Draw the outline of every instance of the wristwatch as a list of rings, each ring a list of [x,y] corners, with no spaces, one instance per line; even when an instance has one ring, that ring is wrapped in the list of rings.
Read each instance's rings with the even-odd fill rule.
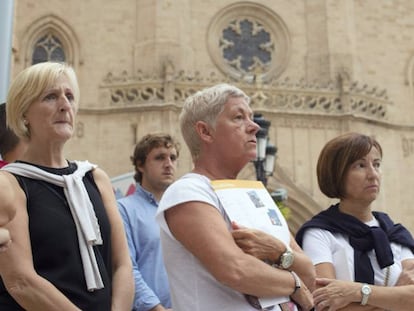
[[[290,268],[292,266],[294,259],[294,254],[288,245],[286,248],[286,251],[280,256],[278,264],[281,268],[286,269]]]
[[[362,296],[361,303],[359,304],[363,305],[366,305],[367,303],[372,290],[371,291],[371,287],[368,284],[364,283],[361,288],[361,292]]]
[[[290,271],[290,272],[292,275],[295,281],[295,287],[293,293],[290,295],[294,295],[298,289],[299,290],[301,287],[301,281],[297,274],[294,271]]]

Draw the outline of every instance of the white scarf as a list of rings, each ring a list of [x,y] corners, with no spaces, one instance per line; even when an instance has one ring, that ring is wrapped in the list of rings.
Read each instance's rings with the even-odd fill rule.
[[[99,245],[103,244],[100,232],[100,228],[91,202],[82,179],[87,172],[97,167],[97,166],[86,161],[74,161],[77,166],[77,170],[69,175],[57,175],[49,173],[35,166],[23,163],[11,163],[1,168],[15,174],[34,179],[42,180],[56,185],[62,187],[70,208],[71,213],[74,220],[77,232],[79,246],[87,287],[90,292],[104,287],[92,245]]]

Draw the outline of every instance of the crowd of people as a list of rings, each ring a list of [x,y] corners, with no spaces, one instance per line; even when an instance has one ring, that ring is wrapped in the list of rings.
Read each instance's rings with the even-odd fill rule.
[[[240,171],[256,157],[256,134],[260,128],[254,121],[249,97],[237,87],[227,84],[218,84],[196,92],[185,100],[180,115],[181,134],[191,154],[193,170],[176,179],[180,145],[171,135],[164,133],[149,133],[138,141],[130,158],[135,172],[136,189],[134,193],[116,200],[108,175],[93,162],[66,159],[65,144],[72,137],[81,94],[74,69],[63,63],[46,62],[28,67],[18,74],[12,83],[5,104],[0,105],[0,151],[2,168],[0,174],[0,310],[11,311],[19,310],[152,311],[174,310],[179,311],[242,311],[265,310],[281,311],[390,310],[411,310],[414,285],[414,239],[402,224],[395,224],[387,214],[373,210],[372,204],[377,199],[381,187],[383,150],[376,138],[360,133],[345,133],[328,141],[321,151],[317,164],[317,177],[321,192],[338,202],[306,221],[294,237],[279,214],[270,214],[272,208],[262,202],[256,189],[248,193],[255,202],[254,212],[258,220],[250,227],[238,222],[230,212],[226,202],[213,185],[217,180],[236,181]],[[237,207],[241,212],[249,207],[243,203]]]

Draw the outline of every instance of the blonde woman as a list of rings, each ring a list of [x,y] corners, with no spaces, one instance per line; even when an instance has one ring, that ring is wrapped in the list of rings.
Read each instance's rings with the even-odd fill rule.
[[[4,227],[9,231],[13,241],[8,250],[0,255],[0,311],[29,310],[69,310],[100,311],[131,310],[133,295],[132,269],[122,222],[118,210],[110,181],[106,173],[87,161],[73,161],[66,158],[64,151],[65,144],[73,136],[76,112],[79,104],[79,89],[76,75],[72,68],[64,64],[48,62],[30,66],[17,75],[10,88],[7,100],[7,123],[16,134],[27,142],[27,150],[17,163],[9,164],[2,168],[10,173],[0,174],[0,209],[10,206],[16,210],[16,216]]]

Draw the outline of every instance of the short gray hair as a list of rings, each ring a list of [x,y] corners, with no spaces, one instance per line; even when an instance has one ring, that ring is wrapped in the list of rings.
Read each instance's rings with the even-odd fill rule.
[[[186,99],[179,118],[182,135],[189,149],[193,159],[193,161],[198,158],[200,151],[200,140],[195,128],[196,123],[199,121],[203,121],[212,127],[215,127],[216,120],[218,116],[223,110],[229,98],[236,97],[243,97],[248,105],[250,102],[250,98],[241,90],[235,86],[223,83],[201,90],[190,96]]]

